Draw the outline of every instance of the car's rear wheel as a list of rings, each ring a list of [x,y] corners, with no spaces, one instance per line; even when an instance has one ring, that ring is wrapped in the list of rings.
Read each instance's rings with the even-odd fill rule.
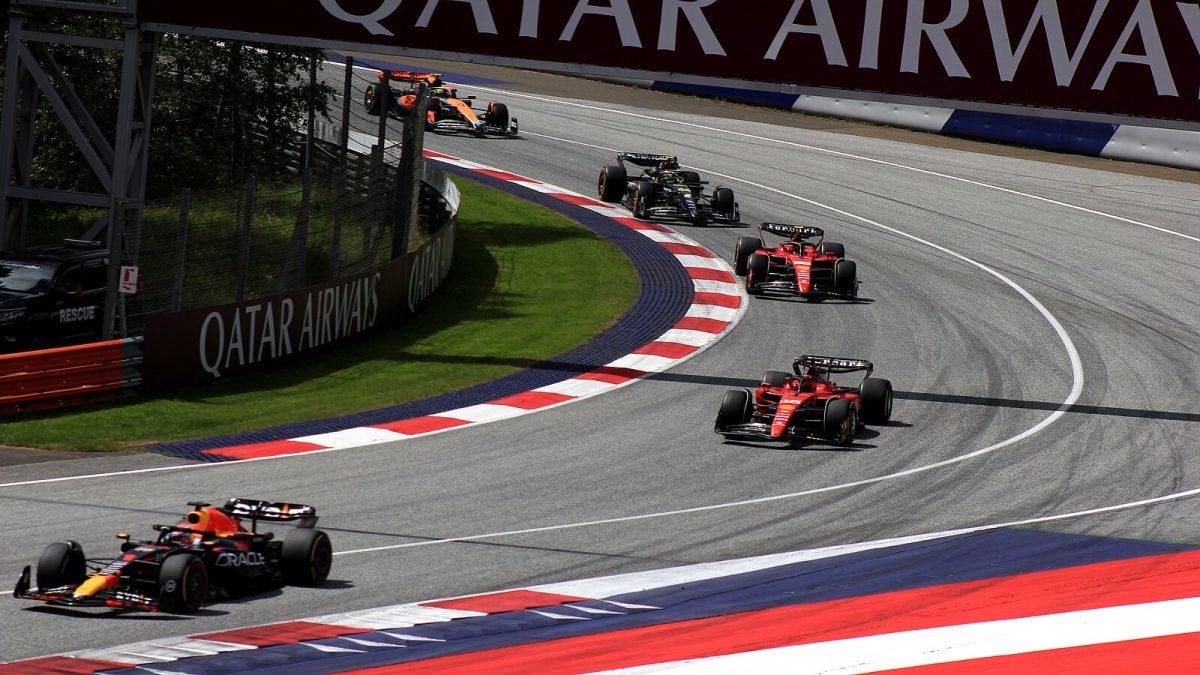
[[[770,387],[783,387],[790,375],[789,373],[782,371],[767,371],[762,378],[762,385]]]
[[[45,548],[38,560],[36,581],[39,588],[43,590],[66,585],[78,585],[86,579],[86,560],[80,544],[75,541],[69,541],[52,543]]]
[[[491,102],[488,107],[487,114],[487,121],[492,125],[503,129],[507,129],[510,123],[510,115],[506,104],[495,102]]]
[[[741,276],[747,274],[747,268],[750,257],[760,248],[761,244],[760,238],[743,236],[738,238],[735,247],[734,266],[734,270],[737,275]]]
[[[866,378],[863,383],[860,391],[863,419],[866,423],[882,425],[887,423],[891,417],[893,401],[893,387],[889,380],[881,378]]]
[[[769,272],[770,260],[769,256],[758,253],[754,253],[749,259],[747,267],[746,286],[746,291],[751,294],[755,294],[757,290],[756,284],[766,280]]]
[[[603,202],[619,202],[623,196],[627,186],[627,173],[624,167],[617,165],[610,165],[602,168],[598,180],[598,195]]]
[[[382,107],[382,102],[380,98],[378,85],[369,84],[364,92],[363,103],[366,110],[369,115],[377,116],[381,113]]]
[[[633,212],[634,216],[640,219],[650,219],[649,210],[653,205],[655,197],[657,193],[657,186],[652,183],[643,181],[639,183],[635,189]]]
[[[852,296],[856,295],[857,289],[857,283],[856,262],[841,259],[836,262],[834,268],[834,285],[837,292]]]
[[[853,405],[849,399],[831,399],[826,402],[822,424],[824,433],[830,437],[839,445],[850,445],[857,431],[857,414]]]
[[[174,613],[188,613],[197,611],[207,596],[208,588],[207,568],[199,557],[189,554],[177,554],[169,557],[163,563],[158,574],[159,598],[159,606],[162,611]]]
[[[749,393],[743,389],[731,389],[726,392],[722,401],[715,423],[715,430],[719,432],[727,431],[733,425],[745,423],[748,417],[749,399]]]
[[[289,533],[285,539],[281,551],[281,567],[285,580],[289,585],[318,586],[325,582],[331,569],[333,551],[329,536],[321,530],[309,528],[297,528]]]
[[[835,255],[839,258],[845,258],[845,248],[843,244],[831,242],[822,242],[819,248],[819,252],[828,255]]]

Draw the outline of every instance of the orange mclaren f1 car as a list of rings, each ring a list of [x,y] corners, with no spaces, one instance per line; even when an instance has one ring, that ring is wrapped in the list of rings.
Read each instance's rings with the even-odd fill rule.
[[[460,97],[456,87],[448,86],[443,82],[441,74],[404,71],[380,71],[378,83],[369,84],[365,91],[363,102],[368,114],[379,115],[384,112],[384,85],[391,93],[391,104],[387,106],[387,114],[397,117],[410,115],[417,102],[417,87],[422,83],[427,86],[432,100],[426,114],[426,129],[432,131],[466,132],[481,136],[490,135],[517,135],[519,130],[517,118],[510,115],[507,105],[494,101],[489,103],[486,109],[473,108],[474,96]]]
[[[43,601],[52,606],[108,608],[179,613],[194,612],[209,598],[235,597],[288,585],[318,586],[325,582],[332,564],[332,545],[326,532],[314,528],[318,517],[312,506],[233,498],[217,509],[204,502],[188,502],[192,508],[177,525],[153,525],[159,536],[154,540],[131,541],[129,534],[119,533],[121,554],[115,561],[86,559],[79,542],[68,541],[49,544],[37,562],[36,588],[31,588],[31,567],[25,567],[14,589],[14,597]],[[282,522],[297,521],[297,527],[279,542],[271,532],[258,532],[258,521]],[[242,521],[251,521],[248,529]]]

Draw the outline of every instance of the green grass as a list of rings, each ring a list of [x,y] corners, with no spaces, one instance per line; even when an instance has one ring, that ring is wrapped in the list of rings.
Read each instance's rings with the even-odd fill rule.
[[[446,287],[423,311],[405,324],[286,368],[215,385],[170,391],[72,411],[0,421],[0,445],[81,450],[114,450],[145,443],[211,436],[361,411],[416,400],[500,377],[575,347],[615,322],[635,300],[640,286],[631,264],[617,248],[581,226],[550,211],[466,181],[457,181],[464,194],[453,268]]]

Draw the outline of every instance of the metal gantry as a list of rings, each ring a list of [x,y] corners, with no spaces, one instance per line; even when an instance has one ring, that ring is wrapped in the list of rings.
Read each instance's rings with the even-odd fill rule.
[[[104,242],[111,253],[104,317],[104,339],[114,336],[119,316],[117,294],[121,265],[138,265],[141,225],[149,155],[156,53],[160,35],[142,30],[137,20],[137,0],[11,0],[8,15],[8,38],[3,106],[0,116],[0,249],[19,249],[25,246],[27,232],[38,225],[29,221],[29,203],[46,202],[100,209],[104,212],[79,238]],[[55,48],[63,45],[81,48],[113,50],[123,54],[116,128],[105,133],[54,58]],[[36,148],[36,121],[42,97],[74,143],[104,190],[96,193],[40,187],[32,184],[32,166]],[[119,27],[120,39],[50,31],[46,27],[55,16],[69,16],[92,21],[108,21]]]

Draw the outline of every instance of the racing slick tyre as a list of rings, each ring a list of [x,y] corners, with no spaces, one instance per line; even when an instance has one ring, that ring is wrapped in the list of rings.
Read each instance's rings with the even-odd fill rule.
[[[836,262],[834,268],[834,287],[837,292],[843,294],[853,297],[857,295],[857,284],[856,263],[852,261],[841,259]]]
[[[756,284],[766,280],[769,272],[770,258],[764,254],[755,253],[749,259],[747,267],[746,286],[746,292],[752,295],[757,293],[757,289]]]
[[[719,187],[714,190],[712,202],[712,207],[714,214],[728,215],[730,221],[735,220],[734,215],[736,207],[735,195],[732,189],[723,187]]]
[[[741,424],[747,421],[749,402],[749,393],[743,389],[731,389],[726,392],[722,401],[715,423],[715,431],[724,432],[734,425]]]
[[[767,371],[764,375],[761,382],[763,386],[774,387],[783,387],[790,376],[789,373],[782,371]]]
[[[845,446],[851,444],[857,431],[857,414],[850,399],[831,399],[826,402],[822,423],[822,429],[824,433],[834,440],[836,444]]]
[[[207,596],[209,582],[206,567],[199,557],[189,554],[176,554],[167,558],[160,568],[158,577],[159,607],[162,611],[173,613],[188,613],[197,611]]]
[[[845,248],[843,244],[830,242],[822,242],[819,248],[819,252],[828,255],[835,255],[839,258],[845,258]]]
[[[761,247],[761,242],[758,238],[754,237],[743,236],[738,238],[735,246],[734,267],[734,271],[739,276],[744,276],[747,272],[747,268],[750,257]]]
[[[491,102],[488,107],[487,114],[487,121],[491,124],[502,129],[507,130],[510,123],[510,116],[506,104],[495,102]]]
[[[363,103],[368,115],[377,116],[381,114],[382,106],[382,102],[379,96],[378,85],[372,84],[367,86],[363,98]]]
[[[649,210],[653,205],[657,190],[657,186],[651,182],[639,182],[635,190],[633,206],[633,213],[636,218],[646,220],[650,219]]]
[[[618,202],[623,198],[627,183],[627,172],[623,166],[615,165],[610,165],[602,168],[598,181],[598,195],[603,202]]]
[[[889,380],[880,378],[868,378],[863,381],[860,391],[863,422],[870,424],[882,425],[888,422],[892,413],[893,393],[893,387]]]
[[[282,571],[287,584],[302,586],[319,586],[325,582],[331,569],[333,551],[329,536],[321,530],[309,528],[297,528],[288,533],[282,545],[280,558]]]
[[[684,183],[687,185],[695,187],[700,185],[702,181],[698,172],[692,171],[680,171],[678,175],[682,178]]]
[[[69,540],[65,542],[52,543],[45,548],[38,560],[36,581],[39,588],[43,590],[66,585],[78,585],[86,579],[86,569],[85,558],[80,544],[75,541]]]

